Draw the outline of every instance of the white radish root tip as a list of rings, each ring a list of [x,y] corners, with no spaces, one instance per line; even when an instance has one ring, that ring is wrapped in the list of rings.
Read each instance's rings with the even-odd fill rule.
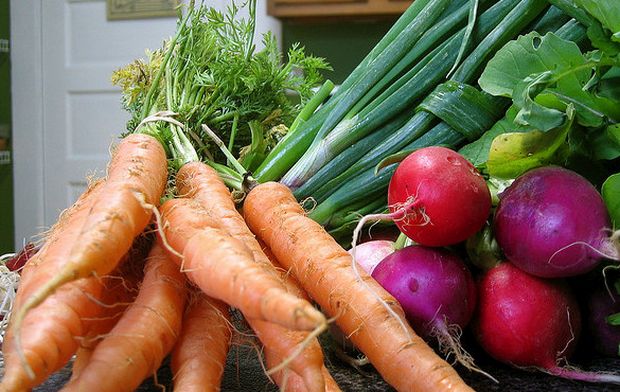
[[[457,325],[447,325],[445,321],[435,322],[435,325],[431,332],[431,336],[435,337],[438,340],[440,351],[445,354],[447,358],[454,356],[453,364],[457,362],[469,370],[479,373],[485,376],[496,383],[500,383],[498,380],[488,373],[482,370],[476,365],[473,357],[462,346],[460,342],[460,338],[462,334],[461,328]]]

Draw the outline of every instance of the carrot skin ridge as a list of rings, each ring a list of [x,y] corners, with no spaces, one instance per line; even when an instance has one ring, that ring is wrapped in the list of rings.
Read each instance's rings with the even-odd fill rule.
[[[230,347],[232,336],[231,324],[228,305],[220,301],[208,297],[203,293],[196,290],[183,318],[183,324],[181,333],[172,352],[171,365],[173,374],[174,390],[190,392],[192,391],[199,392],[220,391],[220,386],[228,352]]]
[[[160,232],[175,251],[183,255],[183,259],[174,258],[180,265],[191,281],[209,296],[223,301],[243,312],[247,317],[270,321],[294,330],[313,330],[327,323],[324,316],[309,303],[288,293],[277,276],[266,270],[265,266],[255,262],[253,255],[241,241],[222,230],[209,214],[195,200],[178,198],[167,201],[161,206],[161,216],[162,226]]]
[[[145,268],[145,275],[137,297],[108,335],[97,346],[93,352],[87,365],[78,377],[67,384],[63,390],[70,391],[94,390],[104,392],[131,391],[137,388],[145,378],[156,372],[164,358],[171,350],[180,333],[182,316],[184,311],[186,298],[186,281],[183,275],[159,245],[155,244],[149,254]]]
[[[260,239],[264,241],[284,267],[291,270],[312,298],[319,303],[326,313],[336,318],[336,323],[352,341],[369,359],[385,380],[399,391],[471,391],[452,367],[442,359],[412,330],[405,334],[398,321],[392,318],[375,296],[379,296],[386,302],[404,319],[403,311],[391,295],[384,290],[368,275],[360,272],[361,276],[375,294],[359,283],[351,268],[351,256],[317,223],[307,217],[288,188],[284,185],[272,182],[258,185],[247,196],[244,205],[244,215],[249,227]]]

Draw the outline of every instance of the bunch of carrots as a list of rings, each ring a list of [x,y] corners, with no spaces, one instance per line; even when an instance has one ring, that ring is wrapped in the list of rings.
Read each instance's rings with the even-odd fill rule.
[[[121,140],[110,162],[107,177],[93,184],[59,219],[40,250],[25,265],[3,348],[5,368],[0,391],[30,390],[66,364],[76,354],[73,375],[65,390],[131,391],[157,370],[167,355],[171,354],[175,390],[218,390],[231,335],[229,308],[239,309],[262,343],[269,374],[286,390],[312,391],[339,390],[324,366],[322,351],[316,337],[327,328],[327,318],[310,302],[314,300],[370,359],[386,380],[399,390],[469,390],[452,367],[437,356],[409,327],[385,309],[380,300],[389,303],[391,311],[402,318],[402,310],[395,300],[367,276],[362,276],[370,290],[351,271],[351,257],[317,223],[308,218],[287,187],[276,183],[257,184],[247,195],[242,216],[236,208],[231,194],[215,170],[200,162],[188,162],[177,172],[175,185],[178,196],[161,203],[168,175],[166,155],[158,139],[142,134],[132,134]]]
[[[262,344],[267,373],[282,390],[315,392],[340,390],[325,366],[318,337],[333,321],[368,359],[387,382],[400,391],[471,391],[449,364],[442,359],[406,324],[401,306],[367,274],[354,272],[351,257],[320,225],[308,217],[287,186],[273,182],[257,183],[245,174],[264,155],[269,141],[279,136],[263,128],[295,112],[277,103],[281,96],[265,100],[274,88],[283,95],[283,88],[297,88],[305,106],[291,126],[302,123],[324,99],[331,86],[326,82],[314,97],[303,100],[308,86],[318,84],[315,72],[327,66],[319,59],[307,57],[297,48],[282,69],[275,66],[272,41],[266,40],[267,50],[255,54],[250,38],[254,32],[252,23],[234,21],[235,6],[227,17],[192,3],[180,20],[176,34],[160,51],[152,53],[150,64],[137,62],[115,74],[115,81],[123,87],[124,103],[133,115],[126,134],[114,149],[104,178],[92,182],[75,204],[68,208],[45,236],[45,242],[24,267],[3,344],[4,370],[0,391],[32,390],[73,358],[73,375],[64,390],[133,391],[170,356],[175,390],[218,390],[234,330],[230,316],[231,308],[241,313]],[[242,209],[238,208],[229,188],[243,188],[246,193]],[[238,150],[240,139],[252,142],[243,150],[242,164],[228,150]],[[294,67],[301,67],[310,79],[286,79]],[[215,134],[227,135],[228,149]],[[239,64],[225,62],[226,54]],[[255,1],[250,1],[250,15],[255,8]],[[218,77],[227,69],[226,81]],[[234,69],[248,70],[234,76]]]

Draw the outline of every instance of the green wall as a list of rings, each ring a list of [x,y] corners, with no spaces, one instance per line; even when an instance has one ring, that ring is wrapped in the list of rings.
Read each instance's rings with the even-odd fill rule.
[[[14,251],[14,225],[12,164],[0,164],[0,254]],[[9,137],[9,144],[8,148],[11,149],[10,142],[11,106],[10,63],[10,58],[8,53],[0,53],[0,124],[9,126],[9,134],[0,134],[0,137]],[[10,31],[9,23],[10,19],[9,5],[10,1],[0,1],[0,39],[9,39]]]
[[[298,42],[305,47],[307,53],[326,58],[334,68],[334,72],[328,72],[324,75],[339,85],[345,78],[384,35],[394,23],[395,20],[367,20],[363,21],[343,20],[333,20],[325,22],[317,21],[296,22],[290,21],[283,21],[282,29],[282,41],[284,49],[288,48],[294,43]]]

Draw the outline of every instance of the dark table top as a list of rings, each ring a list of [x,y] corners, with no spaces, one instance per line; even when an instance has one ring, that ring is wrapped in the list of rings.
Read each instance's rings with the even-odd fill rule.
[[[456,365],[456,368],[467,384],[477,391],[524,391],[601,392],[620,391],[620,386],[605,384],[594,384],[562,379],[540,372],[515,369],[492,360],[474,347],[466,347],[474,356],[480,368],[493,375],[499,381],[499,385],[484,376]],[[246,345],[234,345],[230,352],[222,383],[222,391],[235,392],[274,392],[279,390],[264,374],[255,350]],[[371,392],[385,392],[393,390],[371,366],[364,366],[360,371],[346,364],[336,356],[325,337],[322,342],[325,349],[326,364],[332,375],[343,391],[348,392],[366,391]],[[620,372],[620,358],[601,358],[578,352],[577,356],[571,364],[590,371],[611,371]],[[58,391],[70,376],[70,367],[69,366],[55,374],[45,383],[34,391],[40,392]],[[157,381],[171,391],[171,373],[166,361],[158,372]],[[145,381],[138,391],[162,391],[156,385],[152,377]]]

